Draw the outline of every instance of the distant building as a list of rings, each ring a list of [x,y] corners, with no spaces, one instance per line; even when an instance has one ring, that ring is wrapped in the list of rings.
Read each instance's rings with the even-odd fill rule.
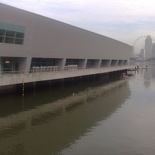
[[[140,52],[139,56],[143,61],[145,56],[144,53],[144,49],[141,49]]]
[[[152,56],[152,39],[150,35],[148,35],[145,40],[145,58],[146,60],[151,58]]]

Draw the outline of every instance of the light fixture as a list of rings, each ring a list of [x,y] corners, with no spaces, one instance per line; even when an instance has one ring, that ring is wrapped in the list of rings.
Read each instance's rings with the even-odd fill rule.
[[[9,61],[5,61],[6,64],[9,64],[11,62]]]

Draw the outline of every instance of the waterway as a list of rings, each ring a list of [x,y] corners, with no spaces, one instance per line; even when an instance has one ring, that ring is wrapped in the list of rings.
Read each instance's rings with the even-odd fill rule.
[[[106,83],[96,81],[86,82],[87,83],[82,82],[78,84],[73,83],[69,86],[57,87],[45,90],[37,91],[32,91],[23,97],[19,95],[9,95],[0,97],[0,155],[155,155],[155,102],[154,98],[155,94],[155,67],[140,70],[133,75],[124,80],[117,80]]]

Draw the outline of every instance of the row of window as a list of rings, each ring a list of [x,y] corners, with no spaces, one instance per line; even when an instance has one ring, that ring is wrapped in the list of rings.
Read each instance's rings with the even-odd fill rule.
[[[35,66],[57,66],[59,63],[60,59],[52,58],[34,58],[32,59],[31,68]],[[79,67],[80,61],[79,59],[67,59],[65,65],[65,66],[74,65],[78,65]]]
[[[58,65],[58,63],[60,59],[52,58],[33,58],[32,60],[31,67],[36,66],[54,66]],[[80,60],[78,59],[67,59],[65,65],[65,66],[72,65],[78,65],[80,64]],[[88,60],[87,61],[87,68],[94,66],[95,66],[95,64],[97,61],[98,60],[90,59]],[[102,60],[101,62],[101,66],[107,66],[109,64],[109,60]],[[113,59],[112,64],[115,62]]]
[[[24,33],[20,32],[12,31],[1,29],[0,30],[0,43],[4,43],[17,44],[23,44],[24,40]]]
[[[78,65],[80,60],[76,59],[67,59],[66,62],[65,66],[66,64],[66,66],[71,65]]]
[[[31,70],[33,70],[33,72],[48,71],[53,71],[60,70],[60,67],[62,59],[58,58],[32,58],[31,66]],[[19,66],[21,66],[21,61],[25,59],[26,61],[26,58],[23,59],[14,57],[3,57],[1,58],[0,59],[0,67],[1,67],[3,72],[16,71],[14,72],[19,71]],[[81,66],[82,68],[84,64],[83,61],[85,59],[66,59],[65,68],[63,69],[68,70],[74,70],[79,68]],[[126,65],[128,61],[126,60],[111,60],[113,61],[107,60],[102,60],[101,62],[101,66],[99,67],[113,66]],[[88,59],[87,61],[86,68],[92,68],[96,67],[97,62],[99,62],[99,58],[98,60],[94,59]]]
[[[59,60],[52,58],[33,58],[32,60],[31,67],[36,66],[56,66],[57,65],[57,61]]]

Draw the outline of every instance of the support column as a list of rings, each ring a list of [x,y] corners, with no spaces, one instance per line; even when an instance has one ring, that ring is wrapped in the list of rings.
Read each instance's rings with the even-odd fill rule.
[[[59,64],[60,70],[64,70],[65,65],[66,61],[66,58],[62,59],[59,61]]]
[[[109,67],[111,67],[112,61],[113,60],[109,60]]]
[[[30,71],[31,63],[32,58],[30,57],[28,57],[26,63],[25,72],[29,72]]]
[[[32,58],[30,57],[25,58],[27,57],[23,58],[20,58],[19,61],[19,72],[29,72],[30,70],[31,62]]]

